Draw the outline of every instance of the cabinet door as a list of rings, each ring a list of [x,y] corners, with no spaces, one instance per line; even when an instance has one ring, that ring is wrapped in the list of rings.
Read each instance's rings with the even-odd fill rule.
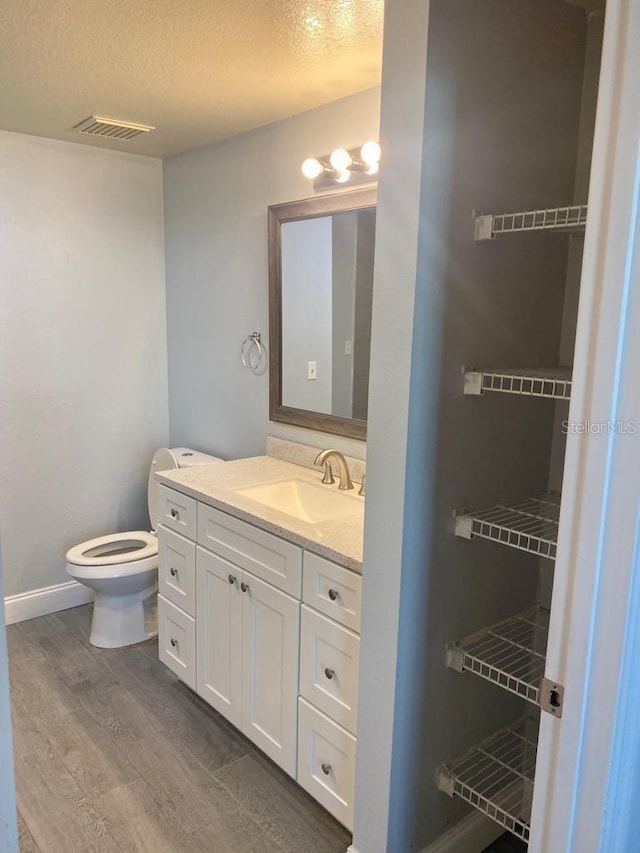
[[[292,777],[296,772],[297,736],[297,712],[300,602],[245,571],[243,581],[242,601],[243,605],[242,620],[243,643],[242,662],[242,732]]]
[[[197,693],[233,724],[240,728],[242,719],[242,597],[240,586],[242,579],[242,571],[232,564],[198,547],[196,551],[196,601]]]

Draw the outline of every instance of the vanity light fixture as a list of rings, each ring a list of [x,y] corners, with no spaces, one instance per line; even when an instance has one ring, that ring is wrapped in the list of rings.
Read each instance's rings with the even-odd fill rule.
[[[378,172],[381,153],[380,144],[376,141],[371,140],[364,143],[361,147],[349,150],[342,148],[335,149],[331,154],[307,159],[302,163],[302,172],[304,176],[314,181],[314,188],[318,190],[349,182],[359,182],[375,180]]]

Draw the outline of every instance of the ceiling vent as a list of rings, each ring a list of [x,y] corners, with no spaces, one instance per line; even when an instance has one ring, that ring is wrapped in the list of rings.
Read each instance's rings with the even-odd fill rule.
[[[97,116],[91,116],[73,127],[76,131],[86,134],[123,140],[129,140],[141,134],[156,130],[153,126],[144,125]]]

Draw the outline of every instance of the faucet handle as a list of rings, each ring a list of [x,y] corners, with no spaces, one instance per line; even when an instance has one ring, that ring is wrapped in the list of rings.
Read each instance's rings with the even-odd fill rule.
[[[359,496],[365,496],[365,484],[366,476],[364,473],[362,476],[362,480],[358,493]]]

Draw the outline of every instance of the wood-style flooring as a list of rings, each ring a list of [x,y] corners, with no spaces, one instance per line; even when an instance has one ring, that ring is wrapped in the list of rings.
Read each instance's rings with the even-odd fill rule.
[[[91,611],[88,605],[8,627],[8,637],[20,853],[336,853],[348,849],[350,835],[298,786],[186,687],[158,661],[155,641],[119,650],[99,650],[88,643]],[[493,853],[517,851],[507,836],[488,849]]]
[[[21,853],[206,853],[336,853],[347,850],[351,836],[309,796],[179,681],[158,661],[155,641],[120,650],[99,650],[88,644],[91,609],[83,607],[9,626],[8,633],[17,798]]]

